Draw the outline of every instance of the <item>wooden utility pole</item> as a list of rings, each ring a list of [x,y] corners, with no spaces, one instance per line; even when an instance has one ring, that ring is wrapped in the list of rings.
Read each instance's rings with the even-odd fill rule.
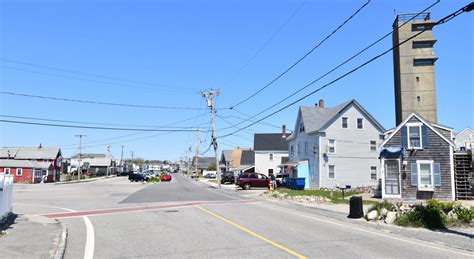
[[[80,134],[74,136],[79,137],[79,157],[78,162],[79,160],[78,171],[78,181],[80,181],[81,177],[82,170],[81,163],[82,162],[81,159],[82,140],[82,137],[84,137],[87,135]]]
[[[197,182],[198,175],[199,177],[198,170],[198,157],[199,153],[198,155],[199,139],[199,129],[196,129],[196,153],[195,170],[196,174],[195,178]]]
[[[206,97],[208,105],[209,108],[210,106],[212,118],[212,130],[213,128],[212,137],[212,143],[214,148],[215,156],[216,173],[218,185],[219,188],[221,188],[221,179],[219,162],[218,157],[218,149],[216,132],[215,123],[215,111],[214,98],[220,94],[221,92],[218,90],[208,90],[210,91],[203,92],[201,96]]]

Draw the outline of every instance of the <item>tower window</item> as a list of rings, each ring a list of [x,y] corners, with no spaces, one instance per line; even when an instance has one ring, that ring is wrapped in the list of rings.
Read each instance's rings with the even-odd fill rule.
[[[419,96],[417,96],[417,100],[418,102],[421,101],[421,97]]]
[[[420,82],[420,79],[417,75],[416,80],[417,83]]]
[[[414,66],[430,66],[434,65],[436,59],[432,58],[430,59],[414,59]]]
[[[432,48],[435,42],[436,41],[413,41],[413,45],[411,46],[415,49],[416,48]]]
[[[432,24],[412,24],[412,31],[417,31],[428,30],[432,30]]]

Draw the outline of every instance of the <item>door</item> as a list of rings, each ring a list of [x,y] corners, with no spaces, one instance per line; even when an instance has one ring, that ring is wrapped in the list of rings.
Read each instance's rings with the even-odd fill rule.
[[[388,195],[399,195],[400,193],[400,170],[399,161],[397,160],[386,160],[385,163],[385,194]]]
[[[309,178],[309,164],[307,160],[303,161],[299,161],[297,165],[297,177],[300,178],[305,178],[305,186],[304,188],[306,189],[310,187],[309,184],[310,179]]]

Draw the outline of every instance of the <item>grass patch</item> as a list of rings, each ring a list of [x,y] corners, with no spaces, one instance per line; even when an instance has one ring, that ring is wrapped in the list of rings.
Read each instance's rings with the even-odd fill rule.
[[[342,196],[342,192],[338,190],[331,191],[329,190],[297,190],[281,189],[276,190],[281,193],[285,193],[289,196],[317,196],[326,198],[330,199],[332,203],[341,204],[348,204],[349,202],[349,196],[360,194],[361,192],[350,191],[346,191],[344,197],[345,197],[343,200]],[[371,204],[374,202],[368,202],[364,201],[364,204]]]
[[[218,183],[217,180],[213,179],[207,181],[210,183],[214,183],[217,184]]]
[[[161,181],[160,177],[153,177],[149,178],[147,182],[150,183],[154,183],[161,182]]]

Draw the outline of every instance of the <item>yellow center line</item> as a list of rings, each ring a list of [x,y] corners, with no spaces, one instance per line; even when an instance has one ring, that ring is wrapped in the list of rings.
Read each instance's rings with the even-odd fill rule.
[[[227,219],[211,211],[197,205],[196,207],[205,212],[215,217],[216,218],[221,220],[257,238],[265,242],[282,250],[296,257],[301,259],[305,259],[306,257],[302,255],[301,255],[294,251],[277,243],[266,238],[258,234]]]

